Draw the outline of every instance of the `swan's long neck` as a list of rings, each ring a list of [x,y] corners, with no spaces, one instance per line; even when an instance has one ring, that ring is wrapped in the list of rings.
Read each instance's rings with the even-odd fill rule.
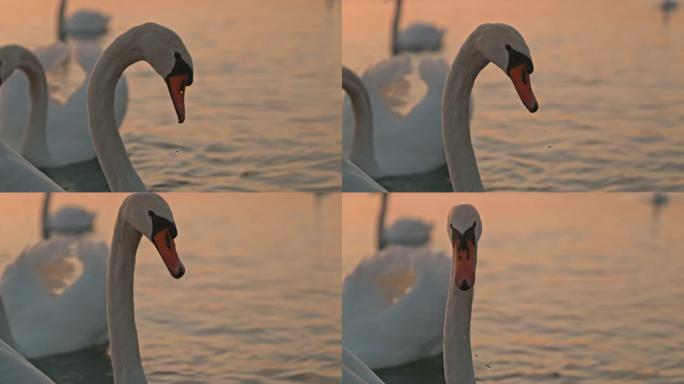
[[[365,172],[372,178],[377,176],[378,172],[378,167],[375,156],[374,145],[374,136],[370,98],[367,91],[360,78],[347,68],[343,68],[342,85],[343,88],[349,96],[354,114],[355,120],[355,125],[353,133],[352,144],[349,160],[351,161]]]
[[[471,92],[476,78],[480,72],[489,62],[478,50],[475,46],[475,33],[466,40],[451,67],[444,89],[442,110],[443,132],[443,138],[447,163],[449,170],[452,186],[455,192],[476,192],[484,190],[480,176],[471,139],[469,116]]]
[[[34,54],[22,47],[18,47],[20,54],[20,62],[18,69],[22,70],[27,76],[29,83],[29,89],[31,104],[30,116],[21,148],[21,155],[32,163],[38,166],[44,166],[50,164],[46,130],[48,99],[48,91],[46,77],[42,66]]]
[[[58,38],[60,41],[64,41],[66,36],[65,23],[65,13],[67,0],[61,0],[60,7],[59,7],[57,24],[58,26],[57,35],[58,33]]]
[[[144,184],[135,170],[126,152],[123,141],[116,127],[115,110],[114,104],[116,84],[127,67],[144,59],[140,51],[136,40],[138,36],[130,32],[123,35],[116,40],[105,50],[93,70],[88,91],[88,104],[89,120],[92,139],[99,162],[112,192],[125,192],[146,191]]]
[[[445,373],[446,384],[475,384],[475,378],[472,358],[470,336],[470,326],[474,287],[467,291],[462,291],[456,286],[454,272],[452,271],[451,279],[446,308],[444,327],[443,346],[444,371]]]
[[[9,319],[6,312],[2,298],[0,298],[0,340],[4,341],[8,345],[15,350],[19,350],[10,328]]]
[[[395,55],[399,54],[401,50],[399,38],[398,36],[400,20],[401,16],[402,0],[396,0],[395,4],[395,12],[392,23],[391,35],[392,41],[392,54]]]
[[[142,235],[123,219],[120,211],[114,231],[109,262],[107,282],[107,316],[111,358],[115,384],[142,384],[147,382],[145,376],[141,360],[134,310],[133,289],[136,252]]]
[[[382,193],[381,196],[382,197],[381,204],[378,221],[377,235],[378,241],[378,249],[381,250],[386,247],[386,242],[384,236],[385,224],[387,207],[387,203],[388,196],[386,193]]]
[[[44,240],[48,239],[50,235],[49,220],[49,208],[51,197],[51,193],[47,192],[49,193],[45,193],[42,210],[42,216],[41,214],[42,220],[41,225],[42,233],[42,237]]]

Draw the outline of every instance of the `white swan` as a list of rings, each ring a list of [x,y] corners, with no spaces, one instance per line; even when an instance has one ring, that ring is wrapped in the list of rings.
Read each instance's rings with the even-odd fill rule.
[[[343,346],[342,349],[342,367],[341,384],[383,384],[382,380],[378,378],[374,372],[349,350]]]
[[[377,160],[377,167],[367,171],[370,177],[376,179],[380,177],[424,173],[432,171],[444,165],[446,161],[442,141],[441,105],[443,89],[448,71],[448,64],[442,59],[423,58],[420,62],[418,70],[420,76],[427,86],[427,93],[404,117],[393,111],[385,91],[390,85],[405,81],[405,77],[413,71],[411,58],[407,56],[396,56],[379,62],[366,70],[361,78],[369,93],[373,115],[373,133],[367,136],[374,141],[372,145],[351,140],[355,129],[362,129],[353,125],[351,110],[348,106],[349,100],[345,98],[345,107],[343,111],[343,146],[345,154],[356,153],[358,157],[368,157],[370,148],[374,148],[374,155]]]
[[[56,236],[27,248],[4,270],[0,284],[0,291],[4,300],[16,344],[16,350],[26,357],[33,358],[64,353],[79,350],[90,346],[103,344],[107,341],[105,295],[106,266],[108,249],[105,243],[84,238],[78,239]],[[73,268],[69,261],[72,254],[82,266],[82,272],[78,278],[60,292],[54,292],[55,285],[62,285],[61,279],[65,277],[65,271]]]
[[[372,136],[373,130],[372,113],[368,94],[361,80],[349,69],[343,66],[342,71],[342,86],[349,96],[352,101],[352,106],[355,118],[354,141],[360,147],[359,152],[353,152],[349,159],[343,154],[342,173],[343,190],[349,192],[386,192],[386,190],[366,174],[365,170],[368,169],[372,170],[377,168],[374,157],[373,142]],[[357,165],[354,161],[361,162]],[[363,156],[359,156],[360,151]]]
[[[67,0],[61,0],[58,15],[58,35],[60,40],[64,40],[68,36],[82,38],[92,38],[106,33],[108,28],[109,17],[97,11],[91,10],[79,10],[73,13],[69,18],[65,18]]]
[[[450,261],[443,252],[433,253],[425,248],[393,246],[384,249],[377,254],[363,261],[344,279],[342,301],[342,325],[343,345],[354,353],[372,369],[401,365],[424,358],[438,355],[442,350],[442,326],[449,279]]]
[[[42,211],[42,231],[43,239],[48,239],[52,234],[75,235],[88,233],[93,231],[93,224],[96,214],[83,208],[76,206],[63,206],[54,214],[49,214],[49,209],[51,198],[51,193],[46,193],[44,199]]]
[[[134,383],[147,383],[141,361],[134,315],[133,294],[133,277],[137,249],[142,236],[151,240],[157,249],[169,272],[175,278],[180,278],[185,274],[185,269],[178,256],[174,242],[177,232],[172,213],[166,202],[158,194],[133,194],[124,200],[118,214],[113,236],[109,261],[107,284],[107,320],[114,380],[115,384]],[[5,343],[0,342],[0,375],[7,384],[32,383],[53,383]],[[7,337],[10,329],[1,327],[4,313],[0,304],[0,337]],[[10,332],[8,340],[13,340]]]
[[[79,42],[74,44],[74,57],[84,73],[84,81],[64,102],[51,95],[48,95],[46,130],[47,143],[44,150],[48,153],[38,155],[30,153],[27,158],[38,168],[54,168],[90,160],[96,157],[89,129],[87,109],[87,91],[91,73],[101,53],[99,45],[94,42]],[[3,141],[17,152],[21,152],[21,144],[27,133],[26,128],[29,117],[29,106],[33,104],[29,94],[29,81],[23,73],[18,72],[11,75],[0,91],[0,131]],[[36,56],[43,65],[45,72],[49,72],[62,65],[64,60],[70,60],[68,50],[62,42],[49,47],[37,49]],[[125,117],[128,100],[128,88],[126,78],[122,77],[117,85],[115,107],[117,124],[118,128]]]
[[[537,111],[539,105],[532,91],[529,76],[534,70],[529,49],[522,35],[511,26],[503,24],[483,24],[471,33],[462,46],[451,67],[444,90],[442,116],[444,146],[452,187],[455,192],[470,192],[483,191],[484,187],[481,180],[471,139],[469,103],[473,86],[477,76],[483,68],[492,62],[508,75],[526,108],[533,113]]]
[[[391,245],[413,246],[413,247],[426,245],[430,240],[432,225],[419,218],[407,217],[402,217],[395,220],[392,225],[386,228],[385,223],[388,207],[389,194],[381,194],[381,204],[378,221],[378,249],[381,250]]]
[[[47,111],[46,107],[47,101],[47,85],[44,73],[38,60],[33,53],[22,47],[14,45],[0,47],[0,86],[17,69],[22,70],[30,80],[31,110],[27,131],[32,132],[31,140],[25,140],[22,147],[22,154],[24,149],[39,148],[46,149],[46,142],[44,131]],[[4,143],[0,141],[0,191],[9,192],[52,191],[62,191],[62,189],[27,160]]]
[[[405,327],[406,334],[394,335],[410,338],[412,333],[423,331],[433,333],[437,328],[441,342],[440,349],[443,354],[445,379],[447,384],[475,384],[475,379],[470,339],[470,327],[479,243],[482,232],[482,222],[476,209],[470,205],[458,205],[449,212],[447,230],[452,246],[452,259],[445,266],[447,287],[434,292],[439,298],[441,304],[438,324],[434,324],[435,316],[431,317],[431,322],[425,321],[426,329]],[[378,345],[374,348],[376,355],[365,358],[358,352],[371,350],[370,343],[379,339],[373,334],[385,334],[387,328],[392,328],[396,332],[398,327],[392,321],[402,321],[402,317],[392,318],[377,318],[375,322],[367,324],[366,335],[371,338],[364,348],[358,349],[347,344],[346,323],[346,314],[343,312],[343,342],[348,349],[358,355],[363,362],[371,367],[380,360],[388,360],[381,355],[387,354],[396,356],[398,353],[391,348],[406,348],[403,344],[387,345]],[[355,299],[359,301],[379,301],[375,288],[361,287]],[[344,384],[363,383],[364,382],[343,379]],[[380,365],[377,367],[399,365],[413,361],[409,360],[390,365]],[[419,316],[408,311],[406,314],[417,318]],[[343,295],[343,310],[346,303]],[[440,352],[432,350],[434,354]],[[353,374],[347,376],[353,378]]]
[[[158,24],[148,23],[133,28],[120,36],[106,49],[98,61],[93,71],[88,90],[88,112],[90,129],[97,157],[111,190],[115,192],[146,191],[146,187],[135,170],[127,154],[121,137],[117,129],[114,109],[116,84],[124,71],[128,66],[140,61],[147,61],[166,82],[180,124],[185,120],[185,105],[184,100],[186,87],[193,83],[193,61],[181,39],[171,30]]]
[[[399,32],[399,27],[401,15],[402,4],[403,0],[396,0],[395,5],[395,12],[392,24],[392,53],[395,55],[403,51],[413,52],[428,51],[439,51],[442,47],[442,39],[445,31],[427,23],[416,23],[412,24]]]

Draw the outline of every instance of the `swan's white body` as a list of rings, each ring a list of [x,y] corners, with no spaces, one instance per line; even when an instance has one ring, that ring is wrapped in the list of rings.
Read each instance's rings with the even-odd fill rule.
[[[381,204],[378,221],[378,248],[381,249],[391,245],[397,245],[413,247],[423,246],[429,242],[431,237],[432,225],[419,218],[405,217],[397,218],[389,227],[385,228],[385,223],[388,207],[389,196],[386,193],[381,196]]]
[[[133,28],[120,36],[107,48],[98,61],[93,71],[88,91],[88,112],[90,128],[98,160],[112,192],[146,191],[146,187],[137,173],[126,152],[123,141],[117,129],[114,109],[116,84],[126,68],[131,65],[140,61],[147,61],[158,74],[167,81],[180,123],[185,120],[185,110],[184,101],[185,87],[192,84],[192,58],[179,37],[171,30],[158,24],[148,23]],[[184,69],[183,73],[174,73],[179,68]]]
[[[345,278],[343,286],[342,309],[343,345],[354,353],[370,367],[374,369],[401,365],[424,358],[438,355],[442,350],[442,327],[451,263],[443,253],[433,253],[427,249],[391,246],[359,264],[353,272]]]
[[[439,51],[442,47],[442,41],[445,30],[436,27],[430,24],[421,22],[412,24],[400,31],[399,27],[401,16],[402,0],[396,0],[395,13],[392,26],[392,51],[394,55],[403,52]]]
[[[380,177],[423,173],[435,170],[446,162],[443,146],[442,136],[441,107],[442,93],[448,70],[448,64],[442,59],[423,58],[418,66],[419,75],[427,86],[427,94],[404,116],[400,116],[392,108],[385,91],[391,84],[401,82],[412,70],[412,59],[408,56],[397,56],[383,60],[366,70],[361,78],[369,93],[373,117],[373,125],[372,144],[378,167],[368,175],[375,179]],[[362,144],[352,140],[354,129],[353,118],[348,98],[345,98],[343,113],[343,143],[344,153],[348,156],[355,151],[358,156],[367,157],[370,144],[362,148],[353,148]]]
[[[373,131],[372,111],[368,93],[361,80],[349,68],[343,67],[342,74],[342,87],[350,97],[353,110],[355,128],[353,130],[353,140],[358,150],[350,155],[348,159],[343,153],[342,162],[342,174],[343,190],[350,192],[386,192],[386,190],[376,182],[367,174],[367,170],[374,171],[377,167],[374,156],[372,135]]]
[[[91,73],[101,53],[98,43],[78,42],[75,46],[74,57],[84,72],[84,81],[64,102],[48,94],[46,129],[48,153],[42,156],[32,157],[34,165],[40,168],[54,168],[90,160],[96,157],[89,129],[87,109],[87,90]],[[23,72],[16,72],[0,87],[0,138],[16,151],[20,153],[31,109],[31,99],[29,95],[29,80]],[[34,52],[47,73],[57,70],[69,57],[68,49],[64,43],[59,42],[47,47],[42,47]],[[125,117],[128,101],[128,88],[126,78],[122,77],[117,85],[115,108],[118,128]]]
[[[58,21],[58,32],[61,40],[66,37],[89,38],[97,37],[106,33],[108,29],[109,17],[97,11],[91,10],[78,10],[66,19],[65,15],[67,0],[62,0],[59,8]]]
[[[96,214],[81,207],[75,206],[63,206],[54,214],[49,214],[49,207],[51,198],[51,194],[47,193],[44,198],[42,217],[42,225],[43,239],[49,238],[52,234],[71,235],[78,235],[92,232],[93,228],[93,224]]]
[[[522,35],[513,28],[504,24],[485,24],[478,27],[465,41],[451,67],[444,90],[442,110],[443,140],[452,187],[455,192],[474,192],[483,191],[484,187],[478,169],[470,131],[470,107],[471,93],[476,77],[485,66],[492,62],[508,74],[526,107],[533,113],[538,109],[538,104],[533,94],[529,80],[529,75],[533,70],[530,52]]]
[[[106,324],[105,297],[106,263],[109,249],[103,242],[95,241],[86,238],[76,239],[57,236],[40,242],[24,250],[13,263],[7,266],[0,282],[0,289],[7,311],[11,329],[18,346],[18,350],[24,357],[35,358],[79,350],[90,346],[103,344],[107,341]],[[60,293],[52,292],[50,279],[56,279],[60,277],[58,272],[45,272],[58,270],[61,265],[63,269],[72,253],[82,266],[82,274]]]
[[[107,324],[114,380],[114,384],[142,384],[147,383],[141,360],[134,314],[133,295],[133,281],[137,248],[143,235],[154,243],[172,277],[181,278],[185,272],[185,268],[178,257],[173,239],[177,233],[170,208],[160,196],[153,194],[134,194],[126,198],[122,204],[115,225],[107,271],[106,303],[107,307]],[[0,342],[0,373],[4,383],[12,384],[27,383],[53,383],[12,349],[16,343],[12,334],[14,329],[7,327],[4,307],[0,299],[0,337],[7,340],[7,344]]]
[[[343,346],[342,349],[342,371],[341,384],[384,384],[371,369],[350,351]]]

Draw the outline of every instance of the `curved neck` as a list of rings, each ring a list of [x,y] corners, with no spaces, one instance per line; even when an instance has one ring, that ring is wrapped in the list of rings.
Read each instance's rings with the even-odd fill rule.
[[[64,19],[65,17],[65,12],[67,0],[61,0],[61,1],[58,13],[58,18],[57,22],[58,28],[57,32],[59,41],[64,41],[66,36],[65,23]]]
[[[399,54],[401,50],[398,34],[399,32],[399,27],[401,14],[402,0],[396,0],[395,4],[395,12],[394,17],[392,23],[391,35],[392,47],[392,54],[395,55]]]
[[[378,225],[377,229],[378,233],[377,238],[378,236],[378,249],[381,250],[386,247],[386,242],[384,236],[384,232],[386,216],[388,194],[382,192],[381,196],[382,200],[381,201],[381,205],[379,213]]]
[[[114,101],[116,85],[126,68],[131,65],[144,59],[138,48],[137,35],[129,31],[118,38],[105,50],[93,70],[88,91],[88,111],[91,134],[97,157],[112,192],[125,192],[146,191],[144,184],[135,170],[127,154],[121,137],[116,126]]]
[[[46,77],[42,66],[34,54],[28,50],[22,47],[16,47],[20,53],[20,62],[18,69],[22,70],[26,75],[28,79],[31,104],[30,116],[21,148],[20,154],[30,162],[39,167],[49,165],[50,163],[49,153],[47,145],[46,124],[47,120],[48,94]]]
[[[342,74],[342,86],[348,95],[350,99],[355,119],[355,126],[353,131],[352,144],[349,160],[351,161],[365,172],[372,178],[377,176],[378,172],[378,166],[375,158],[372,115],[370,100],[368,93],[360,78],[350,70],[343,67]]]
[[[112,241],[109,262],[107,282],[107,322],[114,382],[118,384],[141,384],[147,382],[145,376],[141,360],[135,319],[133,293],[134,273],[137,249],[142,235],[123,219],[122,213],[124,209],[123,205],[119,212]]]
[[[480,72],[489,62],[475,47],[476,35],[472,34],[464,43],[452,65],[445,84],[442,108],[443,138],[452,187],[455,192],[478,192],[484,189],[480,176],[471,139],[469,112],[471,92],[476,78]]]
[[[48,239],[50,235],[49,220],[49,208],[51,197],[51,193],[45,193],[42,210],[42,224],[41,222],[42,236],[43,240]]]
[[[14,338],[9,324],[9,320],[1,297],[0,299],[0,340],[4,341],[9,346],[16,351],[18,348],[17,344]]]
[[[451,280],[449,290],[445,314],[443,344],[444,349],[443,353],[445,380],[446,384],[475,384],[475,377],[472,359],[470,336],[470,326],[474,288],[467,291],[462,291],[456,286],[455,281],[454,270],[452,270]]]

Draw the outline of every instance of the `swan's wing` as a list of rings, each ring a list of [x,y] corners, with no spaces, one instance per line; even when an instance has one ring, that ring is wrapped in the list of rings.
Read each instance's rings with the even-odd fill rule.
[[[372,109],[374,117],[385,118],[385,115],[396,116],[392,108],[400,108],[406,104],[407,95],[410,89],[410,84],[406,78],[412,71],[412,65],[410,57],[405,55],[401,55],[382,60],[367,69],[363,74],[362,79],[367,88],[371,99]]]
[[[53,384],[55,383],[24,358],[0,339],[0,376],[3,384],[23,384],[27,383],[36,384]]]
[[[66,63],[69,57],[69,51],[67,45],[62,42],[56,42],[52,44],[35,48],[33,52],[41,63],[46,72],[50,72],[55,70],[59,67]]]
[[[44,174],[27,161],[1,142],[0,143],[0,192],[63,192],[62,188],[55,183]]]
[[[419,218],[402,217],[393,222],[391,226],[385,230],[383,237],[388,244],[409,245],[416,246],[425,244],[429,242],[432,226]]]
[[[414,23],[399,32],[399,41],[402,50],[415,52],[427,50],[430,51],[435,51],[441,49],[442,45],[442,40],[445,30],[426,23]]]
[[[92,230],[95,214],[80,207],[76,206],[63,206],[54,214],[49,217],[50,229],[57,232],[76,233],[80,233],[87,232]]]
[[[106,33],[108,29],[109,17],[97,11],[91,10],[79,10],[72,14],[65,23],[65,29],[69,35],[81,37],[91,37]]]
[[[342,190],[346,192],[387,192],[387,191],[357,166],[345,157],[343,156],[342,172],[343,184]]]
[[[382,380],[366,365],[357,357],[353,353],[343,346],[342,353],[342,377],[341,384],[384,384]]]

